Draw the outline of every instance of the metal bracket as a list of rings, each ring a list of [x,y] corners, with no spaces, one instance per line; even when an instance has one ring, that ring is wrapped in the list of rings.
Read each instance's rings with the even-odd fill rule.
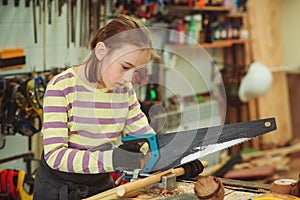
[[[170,191],[176,189],[177,187],[176,178],[176,174],[172,173],[162,176],[162,178],[161,182],[162,186],[161,187],[165,189]]]
[[[177,188],[176,175],[175,173],[168,173],[168,174],[161,176],[161,182],[159,183],[153,184],[149,186],[149,188],[156,187],[157,187],[171,191]],[[151,176],[151,174],[145,173],[141,173],[141,169],[136,169],[133,171],[123,171],[123,173],[120,178],[120,179],[125,178],[130,178],[130,182],[134,182],[135,181],[139,178],[143,177],[147,177]],[[118,184],[120,180],[119,179],[115,182]]]
[[[168,174],[164,175],[161,177],[161,181],[160,183],[152,184],[152,185],[148,187],[150,188],[157,187],[168,190],[169,191],[171,191],[177,188],[176,175],[177,174],[171,173]]]

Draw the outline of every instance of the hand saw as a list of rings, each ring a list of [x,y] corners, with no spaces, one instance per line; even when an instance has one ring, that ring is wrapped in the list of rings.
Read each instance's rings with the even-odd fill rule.
[[[149,159],[142,171],[142,172],[146,173],[164,170],[176,167],[194,160],[202,158],[210,154],[246,141],[262,135],[271,131],[276,130],[276,125],[275,118],[267,118],[263,119],[232,124],[228,124],[217,126],[169,133],[163,134],[150,134],[127,136],[122,139],[122,143],[133,142],[148,142],[151,154]]]

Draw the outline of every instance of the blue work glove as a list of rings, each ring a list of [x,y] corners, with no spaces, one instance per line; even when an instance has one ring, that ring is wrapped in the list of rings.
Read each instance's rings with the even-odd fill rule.
[[[181,165],[180,167],[184,168],[185,172],[185,174],[181,176],[177,177],[180,179],[183,179],[190,180],[194,178],[199,175],[199,174],[203,172],[204,167],[201,162],[202,161],[196,160],[192,161],[188,163]]]
[[[135,169],[141,169],[141,161],[144,157],[144,154],[140,152],[140,145],[136,143],[125,143],[113,150],[113,164],[114,170],[125,171],[123,170],[132,171]]]

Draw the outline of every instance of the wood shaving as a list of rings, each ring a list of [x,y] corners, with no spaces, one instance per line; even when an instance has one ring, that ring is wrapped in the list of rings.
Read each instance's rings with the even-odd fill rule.
[[[182,183],[177,183],[177,188],[171,191],[158,187],[153,187],[141,190],[140,193],[139,198],[146,199],[164,198],[165,197],[177,196],[181,194],[188,193],[193,193],[194,191],[194,184],[189,183],[185,183],[181,182]]]

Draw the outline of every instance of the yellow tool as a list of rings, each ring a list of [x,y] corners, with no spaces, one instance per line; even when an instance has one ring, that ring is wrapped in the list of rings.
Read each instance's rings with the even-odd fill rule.
[[[299,198],[295,196],[283,194],[270,193],[266,194],[259,195],[248,199],[251,200],[300,200],[300,198]]]

